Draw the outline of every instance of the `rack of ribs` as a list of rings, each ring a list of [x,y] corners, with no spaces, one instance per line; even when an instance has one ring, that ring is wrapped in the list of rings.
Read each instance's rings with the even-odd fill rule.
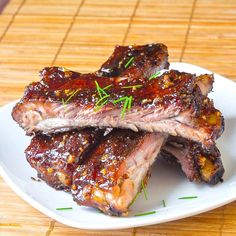
[[[127,214],[129,206],[133,199],[141,188],[142,182],[149,177],[150,169],[166,139],[167,135],[158,133],[136,132],[125,130],[116,129],[105,135],[100,131],[88,128],[83,130],[75,130],[62,133],[53,134],[50,136],[39,134],[34,137],[25,152],[27,159],[31,166],[37,170],[39,178],[43,179],[49,185],[58,190],[62,189],[69,192],[72,187],[72,193],[75,201],[81,205],[91,206],[96,207],[108,214],[113,215],[123,215]]]
[[[196,75],[169,69],[167,46],[161,44],[151,44],[142,46],[117,46],[112,54],[99,70],[93,73],[83,74],[58,67],[46,67],[40,73],[41,80],[27,86],[23,97],[13,109],[12,114],[14,120],[25,130],[28,135],[35,135],[25,152],[30,165],[37,170],[38,176],[54,188],[72,192],[74,200],[79,204],[98,208],[107,214],[120,216],[127,215],[129,205],[147,180],[150,174],[150,169],[157,156],[162,157],[170,162],[178,162],[189,180],[191,181],[215,184],[222,180],[224,171],[219,152],[215,145],[215,140],[222,134],[224,127],[224,122],[221,112],[215,108],[213,102],[207,96],[212,89],[214,79],[213,75]],[[104,132],[104,128],[113,128],[108,132]]]
[[[150,168],[154,162],[166,138],[166,134],[141,132],[135,132],[128,130],[114,130],[108,134],[100,144],[93,150],[88,159],[75,170],[73,177],[72,195],[75,201],[81,205],[96,207],[110,215],[126,215],[128,212],[128,208],[134,198],[140,189],[145,178],[148,177]]]
[[[213,147],[209,150],[205,150],[198,144],[179,137],[169,137],[165,143],[167,135],[158,133],[136,132],[126,130],[116,129],[105,135],[102,131],[89,128],[87,129],[70,131],[62,133],[53,134],[50,136],[39,134],[34,137],[25,152],[29,163],[37,170],[38,176],[51,186],[58,190],[62,189],[70,192],[71,188],[74,199],[80,205],[90,206],[98,208],[107,214],[114,215],[126,215],[130,204],[136,195],[141,189],[142,181],[147,182],[151,167],[157,157],[163,157],[170,162],[178,162],[189,180],[197,182],[205,182],[211,184],[215,184],[221,181],[224,171],[219,152],[217,148]]]
[[[223,130],[223,118],[220,112],[214,106],[212,101],[204,96],[198,84],[199,82],[196,76],[191,74],[172,70],[165,72],[156,79],[149,79],[158,68],[163,68],[167,63],[160,62],[159,55],[161,45],[151,45],[146,48],[140,49],[137,54],[130,54],[135,56],[132,65],[126,70],[122,67],[124,71],[115,77],[103,77],[104,73],[98,72],[91,74],[81,74],[55,67],[51,68],[45,68],[41,73],[42,78],[40,82],[33,83],[26,88],[24,96],[21,100],[14,108],[12,114],[13,118],[30,134],[39,132],[48,133],[65,131],[76,128],[89,127],[97,127],[104,128],[106,127],[131,129],[135,131],[160,132],[164,132],[176,136],[180,136],[201,143],[206,147],[212,145],[216,139],[220,136]],[[128,97],[130,100],[129,110],[126,106],[124,117],[121,115]],[[105,99],[98,90],[102,88],[108,88],[103,92],[106,94]],[[134,47],[126,50],[136,52]],[[97,109],[102,100],[103,106]],[[159,66],[163,63],[163,67]],[[137,84],[140,88],[136,88]]]

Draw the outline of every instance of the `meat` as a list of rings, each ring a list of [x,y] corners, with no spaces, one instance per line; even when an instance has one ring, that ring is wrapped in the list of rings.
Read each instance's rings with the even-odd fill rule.
[[[164,134],[155,133],[135,132],[128,130],[114,130],[107,134],[100,130],[91,128],[80,130],[75,130],[49,135],[39,134],[32,138],[30,145],[25,151],[27,159],[30,164],[38,173],[38,177],[45,181],[49,185],[58,190],[72,191],[75,201],[81,205],[97,207],[106,213],[112,215],[123,215],[127,214],[129,206],[138,191],[140,191],[141,182],[146,182],[150,172],[150,168],[155,160],[167,136]]]
[[[152,45],[130,47],[116,47],[113,55],[102,67],[97,73],[81,75],[78,73],[69,71],[62,68],[45,68],[41,73],[42,80],[39,82],[33,83],[26,88],[25,95],[13,111],[13,118],[24,128],[30,133],[36,128],[35,126],[41,121],[46,118],[47,122],[54,123],[58,121],[59,123],[68,121],[67,117],[64,121],[62,117],[55,118],[56,113],[61,109],[62,101],[66,101],[75,92],[77,92],[69,102],[75,101],[77,96],[83,94],[88,97],[79,99],[94,100],[92,93],[97,92],[95,84],[95,79],[100,85],[100,80],[103,80],[103,84],[108,82],[109,84],[113,81],[117,83],[121,80],[125,83],[128,81],[136,80],[137,77],[141,80],[145,77],[143,76],[149,77],[158,70],[168,68],[168,63],[167,61],[168,55],[166,46],[159,44],[154,44]],[[109,76],[115,72],[105,73],[104,71],[108,71],[107,65],[112,63],[111,71],[118,70],[120,74],[119,78]],[[135,56],[135,61],[127,68],[127,61]],[[115,55],[123,60],[116,61],[117,65],[114,64]],[[49,117],[45,117],[45,112],[49,112]],[[59,128],[62,130],[64,125],[62,123]],[[77,90],[83,83],[83,87],[79,88],[80,92]],[[86,91],[82,91],[84,87]],[[52,130],[56,129],[52,126]],[[102,76],[106,74],[106,77]],[[42,103],[45,103],[43,107]],[[25,114],[21,114],[22,111]]]
[[[221,181],[222,181],[222,177],[224,173],[224,168],[222,162],[220,158],[220,153],[216,146],[213,146],[207,149],[202,149],[201,145],[179,137],[172,137],[170,136],[161,151],[160,156],[166,160],[171,163],[179,163],[183,171],[187,177],[190,181],[201,182],[205,182],[209,184],[216,184]]]
[[[138,191],[140,191],[142,182],[148,174],[149,170],[156,158],[166,138],[166,135],[158,133],[153,133],[135,132],[128,130],[114,130],[106,136],[99,146],[97,146],[83,164],[79,165],[74,173],[73,178],[72,194],[74,199],[79,205],[90,206],[98,208],[107,214],[120,216],[128,214],[128,208]]]
[[[116,46],[114,52],[109,58],[101,67],[96,73],[97,75],[107,77],[120,77],[123,81],[126,77],[129,81],[136,80],[137,78],[141,79],[150,76],[163,69],[169,69],[168,54],[167,47],[162,44],[149,44],[142,46]],[[130,64],[128,63],[130,60]]]
[[[200,88],[201,92],[204,96],[207,96],[210,91],[212,90],[214,81],[214,76],[211,74],[203,74],[199,76],[196,79],[196,83],[199,88]]]
[[[44,180],[49,185],[57,189],[62,189],[69,192],[72,184],[72,176],[74,171],[78,165],[83,162],[86,158],[88,154],[95,146],[103,136],[103,131],[101,130],[91,128],[87,128],[82,130],[73,130],[69,132],[53,134],[51,136],[39,134],[32,138],[31,143],[25,151],[26,156],[27,160],[30,164],[38,173],[38,177]]]
[[[30,84],[26,89],[22,100],[13,108],[12,115],[13,119],[25,130],[28,135],[35,135],[25,152],[30,165],[37,170],[38,176],[54,188],[72,192],[73,198],[79,205],[96,207],[106,214],[120,216],[127,215],[129,206],[150,175],[150,169],[158,155],[172,162],[178,162],[190,181],[203,182],[214,184],[221,181],[224,171],[219,152],[215,145],[215,140],[222,134],[224,127],[224,122],[221,112],[215,108],[213,102],[207,96],[212,89],[214,79],[213,75],[197,75],[169,69],[167,46],[160,44],[149,44],[142,46],[117,46],[113,53],[97,72],[86,74],[82,74],[59,67],[46,67],[40,73],[41,80]],[[109,134],[104,134],[104,128],[110,128]]]
[[[223,130],[223,119],[220,112],[214,108],[213,104],[210,100],[205,98],[198,85],[202,81],[197,79],[195,75],[185,73],[181,73],[173,70],[166,72],[155,79],[152,75],[156,70],[167,66],[164,55],[160,59],[160,51],[163,55],[165,50],[159,45],[149,45],[138,50],[136,54],[129,54],[136,56],[133,60],[133,64],[126,68],[127,63],[121,61],[121,66],[115,67],[113,63],[118,63],[113,57],[97,72],[93,74],[86,74],[82,75],[55,67],[53,68],[45,68],[42,72],[42,80],[27,87],[23,98],[14,108],[12,114],[13,118],[30,134],[37,132],[42,132],[46,133],[64,131],[80,127],[108,127],[127,128],[135,131],[142,130],[150,132],[166,132],[172,135],[176,135],[185,137],[201,143],[205,146],[209,146],[214,144],[214,140],[220,136]],[[203,117],[212,117],[213,123]],[[109,70],[110,62],[113,68],[119,68]],[[113,77],[103,77],[119,74],[119,76]],[[208,110],[204,109],[206,106]],[[67,77],[68,81],[64,78]]]

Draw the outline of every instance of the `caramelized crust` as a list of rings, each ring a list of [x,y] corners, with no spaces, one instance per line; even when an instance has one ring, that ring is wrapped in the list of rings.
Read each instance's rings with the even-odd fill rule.
[[[78,166],[73,176],[73,181],[72,192],[74,199],[78,204],[82,205],[95,207],[110,215],[126,215],[128,211],[129,206],[136,194],[140,190],[141,182],[146,176],[158,153],[165,139],[165,135],[161,134],[137,132],[126,130],[114,130],[104,138],[104,139],[96,149],[91,153],[89,158],[82,164]]]
[[[194,75],[173,70],[160,74],[156,78],[151,77],[156,71],[168,67],[166,47],[160,43],[142,46],[124,47],[116,47],[113,54],[97,73],[89,74],[81,74],[56,67],[44,69],[41,73],[41,81],[27,86],[23,99],[13,108],[12,117],[30,134],[37,132],[59,132],[81,127],[104,127],[125,128],[137,131],[141,130],[151,132],[164,132],[176,136],[182,136],[201,143],[205,146],[210,146],[221,135],[223,128],[223,119],[220,112],[214,108],[213,103],[203,97],[211,88],[214,79],[206,75],[198,78]],[[216,122],[211,123],[212,119],[206,119],[213,116]],[[103,88],[105,92],[99,89]]]
[[[188,178],[192,181],[203,181],[211,184],[215,184],[220,181],[224,171],[220,158],[220,154],[214,143],[224,130],[224,123],[222,115],[214,106],[213,102],[205,96],[211,91],[214,79],[213,75],[203,75],[199,76],[174,70],[157,72],[169,68],[167,47],[162,44],[151,44],[140,46],[117,46],[110,57],[96,73],[82,74],[59,67],[46,67],[40,73],[41,81],[32,83],[26,88],[24,96],[12,111],[12,116],[29,135],[37,134],[32,140],[30,145],[25,151],[29,164],[38,171],[38,176],[54,188],[72,191],[73,197],[78,204],[97,208],[109,215],[127,215],[129,206],[137,193],[141,188],[141,183],[147,179],[150,169],[166,139],[167,134],[181,137],[169,137],[167,143],[163,149],[161,155],[170,160],[177,160]],[[96,129],[105,127],[126,129],[114,129],[106,136],[102,130]],[[85,127],[97,127],[91,128],[80,129]]]
[[[79,131],[75,130],[69,132],[53,134],[51,136],[39,134],[32,138],[31,143],[25,151],[26,156],[27,160],[30,164],[38,173],[38,177],[42,179],[49,185],[56,189],[63,189],[69,192],[72,182],[72,176],[75,169],[77,168],[78,164],[82,163],[86,157],[86,156],[99,141],[103,135],[103,131],[89,128]]]
[[[167,69],[169,68],[167,47],[162,44],[150,44],[146,45],[138,46],[139,45],[131,46],[116,46],[113,54],[109,58],[101,67],[97,73],[97,75],[101,76],[110,77],[128,77],[130,81],[134,79],[135,80],[138,78],[142,79],[143,78],[149,77],[153,74],[163,69]],[[127,67],[127,63],[134,58],[134,60]]]
[[[178,162],[182,169],[185,174],[190,181],[199,182],[203,182],[214,185],[221,181],[222,181],[222,177],[224,173],[224,168],[220,157],[220,153],[216,146],[212,146],[207,149],[202,148],[201,145],[179,137],[172,137],[170,136],[161,151],[160,156],[161,157],[170,163],[174,163]]]
[[[104,108],[112,109],[123,107],[119,102],[116,106],[111,102],[122,97],[129,96],[133,96],[132,107],[139,106],[146,108],[152,106],[162,106],[166,107],[173,103],[180,107],[183,110],[190,106],[194,99],[194,89],[196,82],[196,78],[194,75],[173,70],[167,72],[155,79],[149,80],[145,77],[145,84],[142,80],[138,79],[134,81],[114,79],[116,78],[98,77],[93,74],[88,74],[82,75],[74,79],[70,79],[67,81],[63,76],[61,82],[61,72],[62,68],[55,67],[51,68],[45,68],[42,73],[46,75],[49,71],[53,72],[54,80],[47,83],[49,77],[43,78],[39,83],[34,83],[27,87],[22,102],[27,101],[32,102],[36,101],[53,102],[53,101],[63,105],[63,100],[66,101],[72,92],[78,90],[78,91],[68,102],[68,104],[72,103],[76,103],[77,106],[81,108],[86,105],[95,108],[95,105],[100,98],[97,90],[96,83],[97,82],[101,88],[111,86],[107,92],[110,96],[108,98],[108,104]],[[132,87],[137,85],[141,85],[141,88],[137,89],[133,89]],[[64,69],[64,74],[66,74],[66,70]],[[128,86],[132,88],[123,88]]]
[[[16,105],[13,111],[13,118],[30,134],[38,131],[49,132],[62,131],[78,127],[84,127],[89,126],[130,128],[135,131],[144,130],[151,132],[166,132],[172,135],[177,135],[192,139],[206,146],[212,145],[215,139],[219,137],[223,129],[223,119],[220,112],[215,109],[211,101],[203,97],[199,88],[195,86],[197,78],[193,75],[172,70],[155,79],[148,81],[144,84],[136,80],[135,84],[130,82],[125,84],[124,81],[117,82],[111,78],[86,78],[85,75],[71,81],[62,86],[60,85],[61,90],[54,90],[55,85],[49,85],[46,92],[42,93],[40,86],[30,86],[22,101]],[[106,104],[98,110],[96,104],[99,100],[99,94],[96,88],[95,80],[102,87],[112,85],[109,90]],[[124,117],[121,117],[124,101],[113,104],[115,100],[125,96],[127,97],[132,96],[132,104],[130,111],[126,110]],[[62,102],[67,100],[71,91],[77,91],[76,87],[79,91],[69,101],[66,105]],[[136,85],[141,83],[142,87],[138,89],[128,88],[123,87]],[[205,117],[213,117],[217,121],[212,123],[212,119],[201,119]],[[45,81],[41,85],[45,88]],[[48,88],[53,87],[53,91]]]
[[[205,96],[207,96],[210,91],[212,90],[214,81],[214,77],[213,74],[205,74],[198,76],[196,82],[196,83],[199,87],[201,91],[201,93]]]

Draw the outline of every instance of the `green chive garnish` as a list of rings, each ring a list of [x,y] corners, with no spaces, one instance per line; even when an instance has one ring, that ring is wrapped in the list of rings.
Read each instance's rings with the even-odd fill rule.
[[[96,107],[95,107],[94,111],[98,111],[99,110],[110,101],[107,99],[110,97],[110,93],[109,95],[105,90],[106,90],[113,86],[112,84],[109,85],[103,88],[100,87],[97,81],[95,81],[96,88],[99,96],[100,98],[95,104]],[[114,105],[120,102],[124,101],[124,104],[121,113],[121,117],[123,118],[127,109],[129,110],[131,109],[133,97],[131,96],[125,96],[111,102],[114,104]]]
[[[124,103],[121,114],[121,117],[124,118],[125,113],[127,109],[129,110],[131,109],[133,97],[131,96],[127,97],[129,96],[124,96],[126,97],[122,97],[118,99],[113,101],[113,103],[114,105],[120,102],[124,101]]]
[[[100,97],[101,99],[102,97],[102,93],[101,95],[100,87],[97,81],[95,81],[96,88]]]
[[[101,89],[103,89],[104,90],[108,90],[111,86],[112,88],[113,84],[111,84],[107,86]]]
[[[142,180],[141,184],[142,188],[144,194],[145,200],[148,200],[147,193],[143,180]]]
[[[186,199],[194,199],[199,197],[197,196],[185,196],[187,197],[183,197],[177,198],[181,200]]]
[[[73,94],[74,92],[74,90],[73,90],[68,93],[66,94],[69,96]]]
[[[149,77],[148,80],[151,80],[155,78],[162,73],[159,71]]]
[[[113,86],[112,84],[109,85],[103,88],[100,87],[97,81],[95,81],[96,88],[99,96],[101,98],[96,102],[95,106],[96,105],[95,109],[93,110],[97,111],[101,109],[104,105],[108,103],[108,97],[111,95],[109,94],[104,90],[106,90]]]
[[[154,214],[157,212],[155,211],[152,211],[148,212],[140,213],[133,215],[136,216],[142,216]]]
[[[70,92],[69,95],[70,95],[69,98],[67,98],[66,102],[62,97],[62,101],[63,105],[65,105],[71,100],[74,95],[75,97],[75,94],[80,90],[76,89],[76,90]]]
[[[62,97],[62,104],[65,106],[66,105],[64,99]]]
[[[107,94],[109,95],[106,95],[101,98],[97,101],[95,105],[97,106],[97,105],[105,99],[109,97],[111,95]]]
[[[130,96],[129,99],[128,106],[128,110],[130,110],[132,105],[133,96]]]
[[[127,96],[123,97],[122,97],[118,99],[113,101],[113,103],[114,105],[118,103],[127,99]]]
[[[97,81],[95,79],[95,82],[96,88],[101,99],[103,97],[102,94],[107,95],[108,95],[104,89],[100,87]],[[111,87],[111,86],[110,85],[110,87]]]
[[[95,112],[99,111],[102,107],[108,103],[108,100],[106,100],[98,106],[97,105],[94,109]]]
[[[125,68],[127,68],[133,63],[134,59],[134,57],[131,57],[125,65]]]
[[[56,208],[56,210],[72,210],[74,208],[70,207],[65,207],[67,208]]]
[[[75,96],[75,94],[80,90],[76,89],[69,97],[65,102],[65,103],[69,103],[68,102],[73,96]]]
[[[140,88],[144,85],[129,85],[131,86],[126,86],[120,87],[126,89],[131,89],[129,88],[134,89]]]
[[[137,193],[132,201],[129,206],[129,207],[134,204],[137,199],[141,193],[139,192],[137,192]]]
[[[163,207],[167,207],[166,206],[165,200],[162,200]]]
[[[123,108],[122,107],[121,117],[124,118],[124,113],[125,115],[126,109],[127,107],[129,102],[129,98],[127,97],[126,97]]]

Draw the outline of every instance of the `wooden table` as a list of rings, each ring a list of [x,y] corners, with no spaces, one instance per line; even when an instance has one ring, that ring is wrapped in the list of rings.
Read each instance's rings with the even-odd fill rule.
[[[153,42],[162,42],[169,46],[170,62],[183,61],[202,66],[236,81],[236,0],[230,0],[129,0],[118,0],[114,1],[100,0],[11,0],[0,16],[0,106],[21,97],[25,85],[34,80],[38,80],[38,71],[45,66],[58,65],[82,72],[95,71],[110,54],[115,44],[141,44]],[[236,203],[232,203],[212,211],[185,219],[158,225],[114,231],[88,231],[71,228],[54,221],[36,210],[22,200],[8,186],[0,177],[0,236],[15,235],[116,235],[199,235],[236,235]]]

